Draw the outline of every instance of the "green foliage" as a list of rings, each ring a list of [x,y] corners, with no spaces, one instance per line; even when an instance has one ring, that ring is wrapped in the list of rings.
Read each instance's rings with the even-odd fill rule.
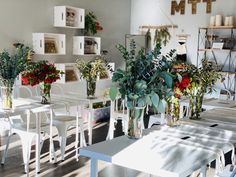
[[[91,61],[87,63],[85,61],[81,60],[77,60],[77,67],[79,70],[82,78],[86,79],[88,81],[96,80],[98,76],[98,74],[102,77],[107,75],[107,70],[106,66],[108,66],[106,62],[103,60],[99,58],[95,58],[97,59]]]
[[[169,41],[171,37],[170,32],[169,34],[168,28],[164,27],[166,28],[162,28],[158,30],[158,29],[155,31],[154,44],[158,44],[156,43],[163,44],[165,47]]]
[[[213,90],[213,88],[216,83],[222,76],[219,72],[219,69],[215,62],[211,61],[207,60],[209,59],[204,58],[203,60],[202,58],[202,65],[201,67],[197,69],[197,73],[195,75],[197,83],[196,86],[202,87],[201,88],[204,94],[208,88],[208,93],[211,93]]]
[[[27,59],[30,51],[31,53],[32,51],[29,47],[22,45],[24,44],[19,45],[21,44],[18,45],[14,47],[16,47],[15,51],[13,55],[10,55],[9,52],[5,51],[4,50],[1,54],[0,52],[0,79],[1,85],[12,87],[16,78],[19,74],[21,72],[24,70],[27,64]]]
[[[135,42],[131,40],[130,48],[130,52],[127,51],[123,45],[117,45],[117,47],[124,59],[127,67],[123,70],[119,68],[113,75],[112,81],[116,84],[117,88],[116,90],[114,85],[110,90],[110,96],[112,100],[116,97],[118,88],[120,94],[123,99],[127,99],[127,104],[129,108],[139,106],[144,106],[148,105],[153,107],[157,110],[163,112],[164,110],[162,100],[167,96],[172,95],[173,79],[174,76],[169,72],[172,61],[174,57],[174,51],[171,51],[167,56],[162,56],[160,51],[162,46],[158,43],[153,51],[151,51],[147,54],[145,54],[144,50],[140,50],[136,56],[135,49]]]
[[[98,31],[104,30],[103,29],[99,22],[97,22],[97,18],[93,12],[88,12],[90,13],[86,14],[85,19],[85,34],[88,35],[90,34],[95,35],[97,32]]]

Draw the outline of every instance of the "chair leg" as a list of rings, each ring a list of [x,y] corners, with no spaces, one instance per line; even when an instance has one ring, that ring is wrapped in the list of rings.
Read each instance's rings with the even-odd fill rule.
[[[64,158],[65,153],[66,141],[66,136],[62,136],[60,137],[61,141],[61,160],[64,161],[64,160],[65,156]]]
[[[8,150],[10,142],[10,139],[12,135],[13,134],[9,133],[7,140],[5,149],[3,155],[1,163],[3,166],[5,164],[5,160],[7,157]]]
[[[33,136],[28,136],[26,139],[23,135],[21,138],[22,143],[22,147],[23,157],[24,165],[25,173],[28,174],[29,172],[29,163],[31,150],[31,146],[33,138]]]

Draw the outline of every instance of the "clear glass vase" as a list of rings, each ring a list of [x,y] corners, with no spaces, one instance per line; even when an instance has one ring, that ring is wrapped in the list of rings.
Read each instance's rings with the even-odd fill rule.
[[[204,94],[204,92],[199,92],[198,94],[194,95],[193,94],[190,98],[189,107],[189,118],[191,119],[198,120],[202,118],[200,118],[200,114],[202,111],[202,106]]]
[[[166,116],[166,122],[167,126],[174,127],[174,126],[178,126],[179,124],[180,112],[180,108],[179,99],[174,97],[173,96],[171,100],[168,104],[168,108]]]
[[[132,139],[138,139],[142,137],[142,126],[143,124],[144,110],[146,108],[142,107],[137,107],[129,109],[128,110],[129,114],[128,127],[128,132],[127,136]]]
[[[50,104],[51,102],[50,94],[51,88],[51,84],[45,83],[44,83],[40,85],[41,102],[41,104]]]
[[[87,82],[87,97],[90,98],[95,98],[96,84],[96,79],[90,79],[92,80],[87,80],[86,84]]]
[[[3,109],[7,110],[12,109],[13,105],[13,87],[7,87],[3,86],[5,87],[1,87],[1,93],[2,105],[2,109]]]

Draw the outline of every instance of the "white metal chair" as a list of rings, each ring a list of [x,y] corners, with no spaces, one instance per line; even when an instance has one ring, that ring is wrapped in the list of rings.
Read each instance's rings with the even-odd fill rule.
[[[56,115],[53,111],[53,126],[55,126],[57,128],[60,141],[61,156],[61,160],[64,161],[65,156],[65,152],[67,136],[67,132],[69,128],[74,127],[76,128],[76,135],[75,144],[76,152],[75,156],[78,162],[78,152],[79,132],[80,129],[80,147],[86,146],[86,143],[84,133],[83,124],[84,124],[83,120],[79,115],[75,116],[70,116],[68,113],[68,108],[65,114]],[[63,90],[60,86],[52,84],[51,93],[54,92],[63,96],[64,95],[64,91]],[[39,87],[36,87],[36,94],[40,96]],[[66,105],[66,102],[63,103]],[[48,114],[45,115],[48,117]],[[79,109],[78,106],[77,109]]]
[[[124,100],[120,100],[118,97],[115,101],[111,101],[110,110],[110,117],[109,128],[106,140],[115,138],[114,137],[114,135],[115,125],[116,125],[118,120],[121,120],[122,122],[122,130],[126,135],[128,132],[128,123],[129,119],[128,110],[126,105],[126,101]],[[142,129],[144,129],[144,122],[142,119]]]
[[[22,143],[23,159],[24,163],[24,167],[25,173],[27,173],[28,175],[29,169],[29,164],[31,148],[32,142],[36,135],[37,137],[38,135],[36,131],[36,122],[35,120],[39,117],[33,113],[29,111],[28,110],[26,114],[25,114],[9,117],[10,127],[10,128],[6,145],[2,159],[1,165],[2,164],[4,164],[6,159],[10,142],[11,137],[15,134],[19,135],[20,138]],[[50,123],[43,121],[42,121],[40,126],[41,128],[41,132],[44,133],[40,135],[41,141],[40,152],[45,138],[46,134],[50,135]],[[22,87],[18,89],[22,89],[28,93],[24,96],[26,97],[30,97],[33,95],[32,94],[31,90],[26,87]],[[54,159],[56,163],[56,161],[55,152],[53,146]]]
[[[159,114],[150,115],[149,119],[148,128],[150,128],[154,125],[162,125],[166,123],[165,117],[165,113],[157,113]],[[165,104],[163,101],[164,107],[165,110]]]

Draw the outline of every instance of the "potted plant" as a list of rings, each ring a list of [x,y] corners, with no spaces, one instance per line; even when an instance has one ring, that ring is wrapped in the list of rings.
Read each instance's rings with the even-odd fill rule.
[[[55,82],[59,79],[60,79],[60,75],[64,73],[59,70],[57,70],[55,66],[52,64],[48,63],[48,61],[40,61],[38,62],[34,62],[30,63],[27,67],[27,70],[23,72],[22,76],[22,80],[24,85],[30,84],[32,87],[36,85],[41,84],[40,87],[40,91],[42,98],[41,103],[44,104],[49,104],[50,102],[50,96],[51,84]]]
[[[108,66],[106,62],[100,58],[96,58],[95,60],[90,61],[86,63],[85,61],[81,60],[77,60],[77,65],[78,69],[80,72],[82,78],[86,80],[87,88],[87,97],[90,98],[94,98],[95,96],[96,86],[96,82],[98,78],[98,76],[100,76],[102,77],[107,75],[107,66]]]
[[[88,12],[90,13],[86,14],[85,19],[85,35],[91,36],[89,35],[95,35],[98,31],[102,31],[103,29],[103,28],[99,22],[98,21],[96,15],[92,12]]]
[[[112,80],[114,84],[111,88],[109,93],[111,98],[111,100],[115,100],[118,93],[118,91],[121,96],[121,98],[126,100],[127,104],[129,120],[128,137],[133,138],[140,138],[142,135],[141,123],[144,113],[144,109],[149,106],[152,107],[160,112],[164,112],[163,99],[168,96],[172,95],[173,75],[169,71],[169,64],[168,60],[173,57],[173,50],[166,56],[161,56],[161,44],[157,43],[153,51],[151,51],[147,54],[145,54],[144,50],[139,51],[136,56],[135,49],[135,42],[132,40],[130,44],[130,52],[127,52],[124,46],[118,45],[117,47],[124,59],[126,64],[125,69],[118,69],[114,72]]]
[[[12,107],[12,102],[13,86],[16,78],[20,73],[20,72],[24,70],[28,58],[32,51],[28,46],[24,46],[23,44],[14,44],[15,48],[15,53],[11,56],[8,51],[3,51],[0,55],[0,76],[1,90],[2,104],[2,108],[5,109],[11,109]]]

